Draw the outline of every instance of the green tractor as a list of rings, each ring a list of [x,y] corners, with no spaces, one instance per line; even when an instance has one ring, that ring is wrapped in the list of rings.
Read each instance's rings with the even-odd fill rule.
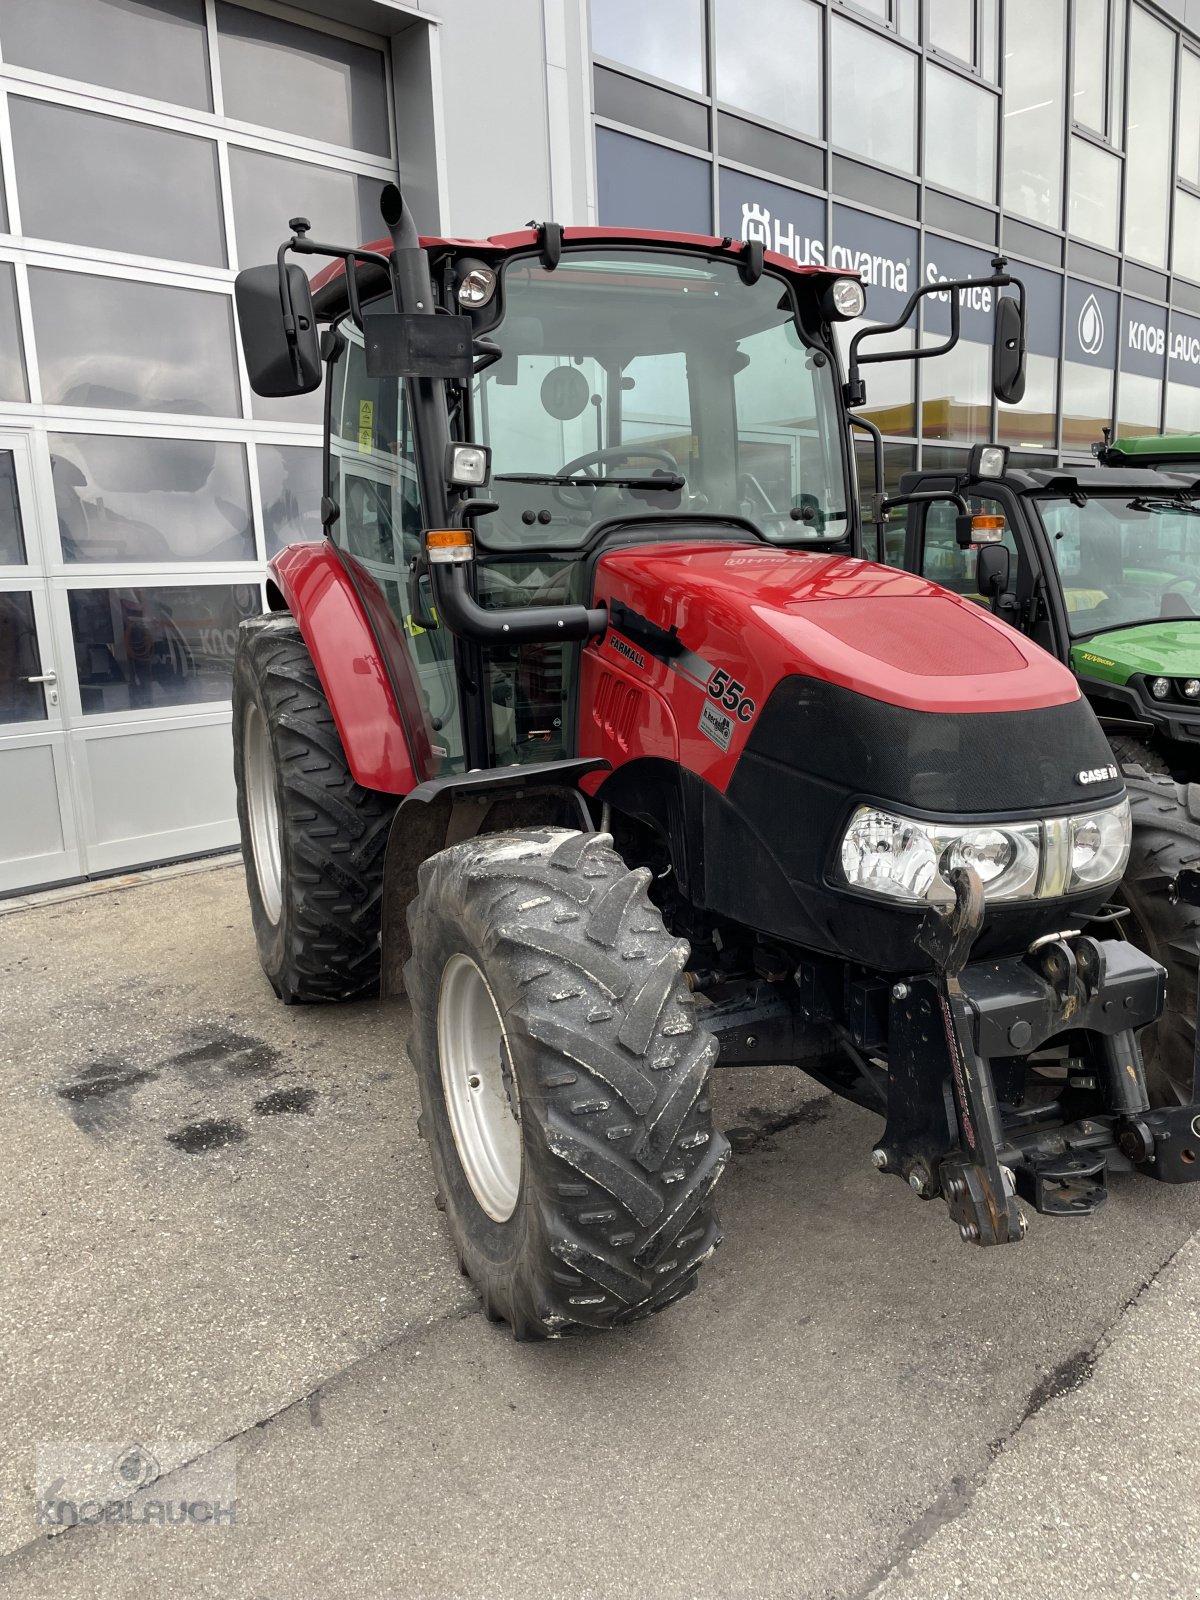
[[[1135,823],[1133,849],[1122,893],[1126,913],[1117,924],[1125,934],[1162,963],[1168,972],[1168,1010],[1143,1041],[1148,1081],[1164,1103],[1190,1097],[1195,1067],[1195,1023],[1200,913],[1176,897],[1178,872],[1200,866],[1200,438],[1130,440],[1097,448],[1096,467],[1028,469],[1010,466],[1004,446],[977,445],[962,472],[926,471],[902,478],[900,498],[924,497],[881,528],[882,557],[987,607],[1070,666],[1103,725],[1129,788]],[[974,524],[961,517],[954,496],[969,502]]]

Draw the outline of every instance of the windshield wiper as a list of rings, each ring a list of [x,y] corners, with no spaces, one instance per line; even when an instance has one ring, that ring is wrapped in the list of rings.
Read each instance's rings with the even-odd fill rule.
[[[663,473],[655,476],[643,477],[613,475],[602,478],[571,474],[563,475],[531,473],[527,474],[511,473],[494,475],[492,482],[507,482],[531,485],[597,487],[613,486],[643,490],[677,491],[686,487],[686,480],[681,474]]]
[[[1137,497],[1128,502],[1130,509],[1149,512],[1180,512],[1186,514],[1200,514],[1200,509],[1192,503],[1179,500],[1163,499],[1154,499],[1146,497]]]

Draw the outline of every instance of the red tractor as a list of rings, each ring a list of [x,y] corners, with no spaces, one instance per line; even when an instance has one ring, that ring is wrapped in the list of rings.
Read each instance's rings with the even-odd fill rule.
[[[989,1246],[1023,1238],[1026,1212],[1080,1216],[1104,1202],[1106,1172],[1134,1169],[1173,1183],[1200,1177],[1197,1104],[1150,1108],[1136,1035],[1163,1007],[1163,969],[1128,942],[1099,936],[1129,851],[1129,806],[1106,740],[1069,670],[969,602],[917,577],[861,560],[851,433],[867,361],[856,334],[844,385],[833,327],[864,312],[858,279],[727,239],[538,226],[481,242],[419,238],[394,187],[383,198],[390,241],[364,249],[316,244],[299,218],[275,265],[241,273],[236,294],[251,384],[264,396],[306,392],[326,378],[325,543],[291,546],[271,564],[269,616],[242,625],[234,676],[235,760],[249,895],[263,969],[286,1002],[407,993],[425,1136],[452,1239],[489,1312],[523,1338],[634,1321],[685,1295],[720,1238],[711,1198],[729,1153],[709,1107],[713,1065],[792,1064],[884,1119],[871,1159],[925,1200],[941,1197],[963,1239]],[[995,390],[1011,402],[1023,386],[1023,289],[996,262]],[[312,286],[290,253],[337,257]]]

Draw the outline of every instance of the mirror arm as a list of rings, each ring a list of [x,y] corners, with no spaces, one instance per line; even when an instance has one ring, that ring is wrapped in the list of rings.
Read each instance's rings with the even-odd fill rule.
[[[345,265],[348,302],[351,319],[359,330],[363,329],[362,315],[354,266],[368,264],[377,266],[390,276],[390,264],[388,258],[380,253],[355,247],[341,247],[310,240],[303,229],[298,228],[291,238],[281,245],[277,256],[281,277],[281,298],[283,294],[284,255],[289,249],[298,254],[312,254],[342,260]],[[289,307],[284,303],[285,326]],[[294,336],[289,331],[289,343]]]
[[[843,395],[848,406],[859,406],[865,403],[866,393],[860,370],[861,366],[893,361],[926,359],[947,353],[958,344],[961,330],[961,309],[960,292],[966,289],[988,287],[998,289],[1017,284],[1022,322],[1025,317],[1025,291],[1023,283],[1000,270],[996,263],[1004,260],[997,256],[993,261],[994,271],[991,278],[952,280],[924,285],[913,292],[899,317],[893,323],[861,328],[852,337],[848,357],[848,376]],[[928,295],[950,293],[951,332],[944,343],[926,348],[898,351],[886,351],[860,356],[858,350],[863,340],[902,330],[911,320],[921,299]]]
[[[969,515],[969,508],[963,496],[955,491],[946,490],[934,492],[917,492],[892,498],[885,498],[882,508],[885,515],[894,509],[912,504],[952,502],[962,516]]]
[[[885,528],[887,519],[886,510],[887,501],[884,486],[884,449],[882,432],[875,423],[865,417],[849,414],[847,420],[850,428],[859,428],[871,436],[875,489],[872,499],[872,522],[876,530],[876,559],[882,561],[884,553]]]

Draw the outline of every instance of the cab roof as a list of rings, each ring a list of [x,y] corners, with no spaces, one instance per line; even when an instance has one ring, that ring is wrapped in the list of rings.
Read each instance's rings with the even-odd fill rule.
[[[1161,464],[1168,467],[1178,460],[1200,461],[1200,434],[1181,434],[1179,435],[1145,436],[1118,439],[1104,449],[1102,457],[1107,464],[1116,467],[1125,459],[1141,468]]]
[[[1001,485],[1019,494],[1069,494],[1078,489],[1086,494],[1114,494],[1178,496],[1181,492],[1189,494],[1200,492],[1200,483],[1193,472],[1167,472],[1139,467],[1135,470],[1101,466],[1080,468],[1009,468],[1002,476],[990,478],[972,477],[965,470],[960,473],[920,470],[905,474],[901,480],[900,494],[908,493],[919,487],[953,487],[969,484],[972,494],[984,494],[990,484]]]
[[[568,227],[562,233],[564,250],[583,244],[611,246],[654,244],[709,255],[725,255],[734,261],[744,255],[746,244],[731,237],[639,229],[618,229],[598,227]],[[478,256],[489,262],[504,256],[539,248],[540,230],[531,227],[482,239],[422,236],[419,244],[435,259],[444,254]],[[312,286],[316,308],[321,317],[333,316],[345,305],[345,264],[337,260],[313,277]],[[792,257],[766,249],[763,262],[778,271],[808,280],[819,290],[822,284],[843,278],[861,279],[857,271],[797,263]],[[369,264],[358,266],[359,293],[365,295],[380,286],[380,270]],[[393,247],[389,238],[362,246],[375,254],[390,256]]]

